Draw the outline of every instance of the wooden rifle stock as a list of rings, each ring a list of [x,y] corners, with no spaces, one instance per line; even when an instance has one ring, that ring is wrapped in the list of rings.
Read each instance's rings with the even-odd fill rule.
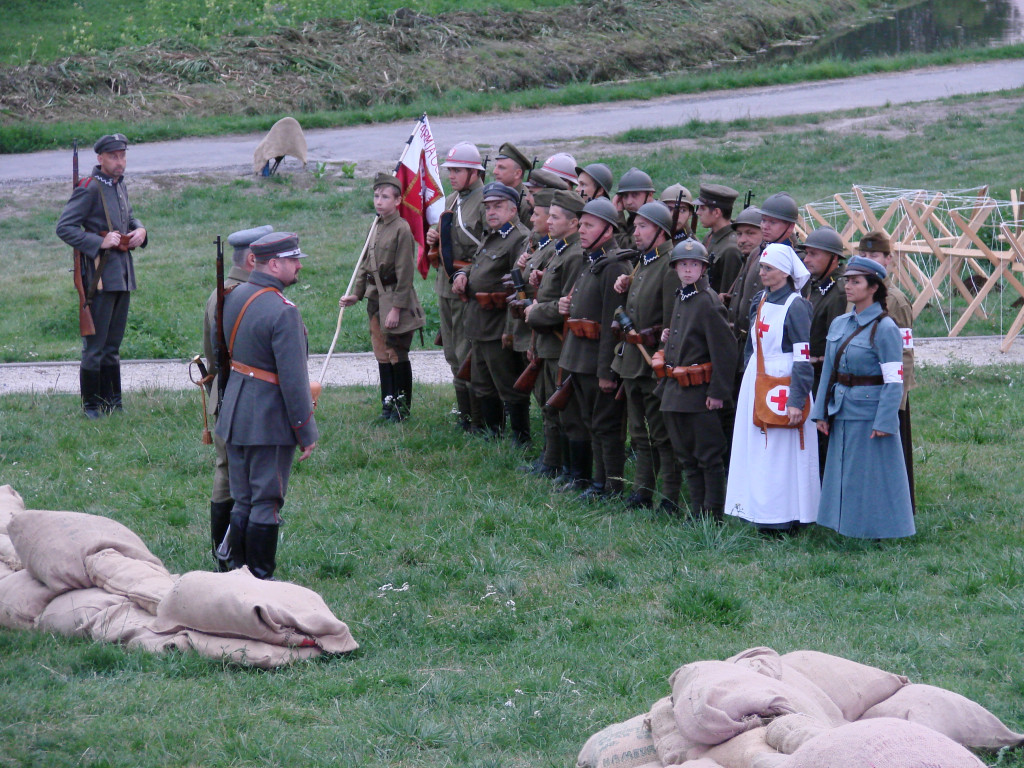
[[[82,337],[95,335],[96,331],[83,279],[83,255],[78,249],[73,249],[73,280],[79,301],[79,323],[80,333]],[[79,181],[79,169],[77,139],[73,146],[73,191],[77,188]]]
[[[558,411],[564,410],[568,403],[573,393],[573,376],[570,372],[561,382],[545,404],[545,406]]]
[[[224,273],[224,251],[221,237],[219,235],[214,243],[216,247],[216,294],[215,317],[217,340],[217,395],[218,409],[222,402],[230,369],[230,359],[224,327],[224,304],[225,296]]]
[[[517,379],[513,387],[518,392],[528,393],[532,391],[541,370],[541,366],[538,359],[534,358],[527,366]]]
[[[472,353],[470,352],[466,357],[457,372],[455,378],[460,380],[467,381],[471,381],[471,373]]]

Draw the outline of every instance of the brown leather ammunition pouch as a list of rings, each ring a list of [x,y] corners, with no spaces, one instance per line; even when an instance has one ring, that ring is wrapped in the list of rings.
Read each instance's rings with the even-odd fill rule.
[[[671,369],[671,375],[677,382],[680,386],[684,387],[705,385],[710,383],[711,377],[712,363],[708,363],[689,365],[691,366],[676,366]]]
[[[568,328],[575,336],[591,340],[596,340],[600,339],[601,333],[601,326],[598,322],[586,319],[568,319]]]
[[[479,292],[474,294],[475,299],[482,309],[487,310],[504,310],[508,302],[508,296],[503,292]]]
[[[666,372],[665,353],[663,349],[658,349],[652,357],[652,365],[656,378],[665,378],[667,374]]]

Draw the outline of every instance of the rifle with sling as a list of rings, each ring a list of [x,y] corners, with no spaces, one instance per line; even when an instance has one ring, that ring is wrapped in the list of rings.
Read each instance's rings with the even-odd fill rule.
[[[214,242],[216,249],[216,289],[215,324],[217,331],[217,348],[216,353],[218,374],[217,379],[217,396],[218,410],[222,402],[230,369],[230,358],[223,326],[225,293],[224,274],[224,253],[222,239],[219,235]]]
[[[87,295],[83,279],[83,266],[82,253],[77,249],[73,249],[73,280],[79,300],[79,319],[80,337],[95,335],[96,331],[90,307],[90,300]],[[73,191],[79,186],[79,168],[77,138],[73,145]]]

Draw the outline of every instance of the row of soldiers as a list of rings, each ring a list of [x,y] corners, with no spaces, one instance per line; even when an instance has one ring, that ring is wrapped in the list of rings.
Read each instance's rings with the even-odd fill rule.
[[[735,210],[739,192],[724,185],[702,184],[696,199],[685,186],[676,183],[658,194],[648,173],[632,167],[615,182],[611,170],[601,162],[580,167],[568,153],[554,154],[539,168],[511,143],[500,146],[489,183],[484,184],[485,167],[476,145],[461,142],[450,149],[444,163],[453,191],[445,203],[450,216],[426,238],[440,253],[435,284],[441,322],[440,340],[453,375],[459,422],[466,431],[497,435],[507,430],[519,445],[530,445],[530,393],[542,409],[544,440],[538,459],[523,470],[556,480],[556,486],[590,500],[623,495],[627,437],[636,461],[633,489],[624,502],[631,508],[658,506],[676,514],[682,477],[687,479],[692,507],[719,517],[724,500],[724,478],[735,413],[733,405],[743,373],[752,299],[762,288],[757,264],[766,245],[776,242],[799,249],[813,278],[804,291],[813,308],[810,352],[817,389],[828,327],[848,307],[842,283],[843,239],[834,229],[823,226],[798,245],[794,232],[799,216],[797,202],[785,191],[771,195],[758,207]],[[898,297],[890,311],[909,340],[912,315]],[[705,375],[685,379],[668,373],[704,364]],[[884,233],[878,232],[872,250],[890,252]],[[908,342],[907,381],[912,386],[912,342]],[[698,223],[708,232],[700,243],[693,237]],[[819,445],[823,465],[827,437]],[[909,418],[905,443],[909,457]]]

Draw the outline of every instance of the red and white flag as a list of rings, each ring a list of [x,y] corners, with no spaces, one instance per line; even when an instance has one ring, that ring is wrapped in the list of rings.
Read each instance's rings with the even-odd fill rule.
[[[395,171],[402,188],[402,198],[399,209],[400,214],[409,224],[414,238],[418,244],[417,268],[424,280],[429,272],[425,234],[428,228],[437,222],[444,209],[445,197],[440,175],[437,150],[425,112],[416,123]]]

